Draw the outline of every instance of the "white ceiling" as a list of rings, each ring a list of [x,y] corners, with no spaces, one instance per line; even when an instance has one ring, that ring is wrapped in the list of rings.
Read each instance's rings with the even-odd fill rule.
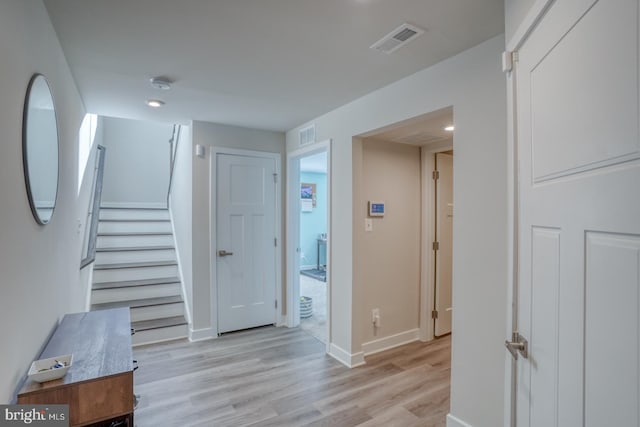
[[[454,126],[454,115],[452,106],[432,112],[376,130],[360,136],[365,138],[419,146],[424,146],[449,141],[453,138],[454,132],[446,131],[444,127]]]
[[[322,152],[310,156],[304,157],[300,159],[300,172],[327,173],[327,152]]]
[[[84,0],[44,0],[88,111],[107,116],[183,123],[190,119],[283,131],[294,127],[372,91],[427,67],[503,32],[504,26],[503,0],[136,0],[88,1]],[[370,49],[370,45],[404,22],[426,29],[426,33],[389,56]],[[149,85],[148,78],[161,75],[175,79],[171,91],[158,91]],[[152,110],[143,101],[158,97],[167,103],[162,109]]]

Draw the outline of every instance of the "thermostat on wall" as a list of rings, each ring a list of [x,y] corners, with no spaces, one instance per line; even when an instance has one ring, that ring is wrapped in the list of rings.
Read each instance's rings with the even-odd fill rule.
[[[369,212],[369,216],[372,217],[383,217],[385,213],[385,206],[384,202],[378,202],[370,201],[368,202]]]

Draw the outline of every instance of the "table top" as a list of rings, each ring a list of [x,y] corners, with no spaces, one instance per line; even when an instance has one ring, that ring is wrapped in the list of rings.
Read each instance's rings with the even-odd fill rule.
[[[133,367],[129,307],[120,308],[65,315],[44,349],[37,359],[44,359],[69,354],[73,354],[72,366],[64,377],[57,380],[46,382],[41,384],[28,379],[21,390],[20,395],[76,383],[83,382],[132,371]]]

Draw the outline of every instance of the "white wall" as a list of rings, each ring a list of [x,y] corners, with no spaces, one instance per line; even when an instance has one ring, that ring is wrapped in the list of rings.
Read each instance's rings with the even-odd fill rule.
[[[537,0],[505,0],[505,38],[507,42],[512,38],[519,25],[524,19],[529,11],[536,1]]]
[[[182,278],[188,312],[193,313],[192,270],[192,165],[193,160],[192,155],[193,151],[192,147],[191,126],[182,126],[178,141],[169,206],[174,226],[177,253],[182,274]]]
[[[82,236],[77,232],[77,219],[84,218],[87,206],[79,206],[77,193],[78,159],[78,132],[84,113],[83,105],[44,5],[38,0],[3,0],[0,4],[0,122],[1,135],[0,152],[0,306],[0,377],[0,402],[5,403],[14,399],[14,392],[33,359],[37,357],[48,336],[64,313],[82,311],[86,297],[86,288],[82,287],[79,268]],[[26,194],[22,158],[22,114],[27,85],[32,74],[37,72],[44,73],[50,85],[57,111],[59,138],[60,171],[57,206],[50,223],[40,227],[32,216]]]
[[[210,225],[215,223],[215,217],[211,211],[210,166],[211,147],[221,147],[278,153],[282,156],[280,161],[282,176],[279,182],[282,184],[281,195],[285,194],[284,187],[286,180],[284,173],[285,133],[251,129],[205,122],[193,121],[192,126],[192,139],[193,145],[200,144],[206,147],[206,158],[193,158],[192,170],[193,174],[193,185],[192,189],[193,205],[193,248],[192,252],[193,274],[193,323],[192,327],[197,337],[202,338],[215,335],[216,331],[212,331],[212,318],[215,301],[211,297],[211,230]],[[282,205],[283,219],[281,229],[284,230],[284,201]],[[282,245],[282,258],[284,261],[284,245]],[[282,309],[284,310],[284,295]]]
[[[140,203],[165,205],[166,201],[169,179],[169,143],[172,133],[172,124],[103,117],[104,139],[103,144],[106,148],[104,183],[102,197],[102,203]]]
[[[453,314],[451,414],[475,427],[494,427],[503,423],[504,333],[506,324],[507,218],[506,100],[505,79],[501,71],[500,57],[505,41],[501,35],[427,69],[401,80],[315,119],[317,140],[333,139],[332,158],[332,196],[331,229],[332,337],[333,343],[356,359],[362,350],[362,324],[369,321],[370,315],[354,297],[366,294],[366,283],[362,283],[354,273],[353,228],[362,225],[361,209],[354,207],[353,164],[354,136],[445,107],[453,105],[456,130],[454,138],[456,161],[454,174],[456,218],[454,230]],[[298,147],[298,128],[287,132],[287,151]],[[491,242],[491,250],[487,250],[487,242]]]

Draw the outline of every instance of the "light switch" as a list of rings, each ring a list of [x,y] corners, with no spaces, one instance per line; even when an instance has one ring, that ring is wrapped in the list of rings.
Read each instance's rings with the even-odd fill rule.
[[[373,230],[373,220],[370,218],[365,218],[365,231],[370,232]]]
[[[203,145],[199,144],[198,143],[195,147],[195,153],[197,157],[201,158],[205,158],[205,148]]]

